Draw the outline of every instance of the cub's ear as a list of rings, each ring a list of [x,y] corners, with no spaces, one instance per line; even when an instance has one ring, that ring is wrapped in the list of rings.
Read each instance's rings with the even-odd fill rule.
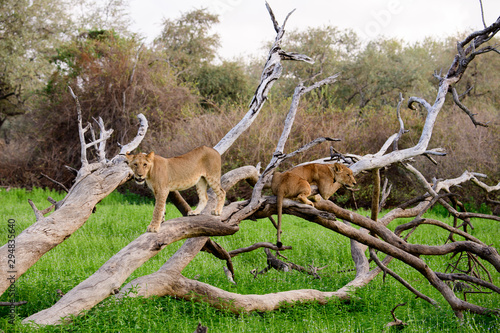
[[[131,152],[126,152],[125,156],[127,159],[127,163],[131,162],[134,159],[135,155],[131,154],[129,153]]]
[[[150,151],[150,153],[146,155],[146,158],[149,160],[153,160],[155,156],[155,154],[153,150],[151,153]]]
[[[342,167],[343,165],[339,163],[334,163],[333,168],[334,171],[336,172],[340,172],[342,171]]]

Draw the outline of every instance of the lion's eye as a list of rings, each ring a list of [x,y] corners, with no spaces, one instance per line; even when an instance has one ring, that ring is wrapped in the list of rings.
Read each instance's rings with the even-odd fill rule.
[[[146,163],[142,166],[146,167],[148,165]]]

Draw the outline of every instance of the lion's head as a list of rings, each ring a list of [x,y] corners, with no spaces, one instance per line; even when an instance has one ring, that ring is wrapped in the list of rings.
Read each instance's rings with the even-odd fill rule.
[[[153,164],[154,158],[154,151],[148,154],[140,153],[136,155],[130,154],[128,151],[125,156],[127,157],[128,163],[134,174],[134,179],[137,184],[144,184],[145,181]]]
[[[338,182],[345,186],[349,188],[356,186],[356,182],[351,169],[344,165],[339,163],[334,163],[333,167],[334,175],[335,178],[334,181]]]

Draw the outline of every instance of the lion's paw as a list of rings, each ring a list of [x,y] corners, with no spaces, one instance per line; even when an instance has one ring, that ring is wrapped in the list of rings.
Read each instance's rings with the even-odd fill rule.
[[[157,233],[159,229],[159,227],[156,227],[156,228],[150,225],[147,228],[147,232]]]

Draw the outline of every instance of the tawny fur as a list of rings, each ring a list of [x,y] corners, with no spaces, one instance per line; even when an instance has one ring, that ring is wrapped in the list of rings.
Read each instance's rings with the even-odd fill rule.
[[[296,199],[308,205],[314,206],[314,203],[310,200],[311,192],[311,185],[317,185],[319,194],[322,198],[327,200],[342,186],[353,187],[356,183],[352,170],[340,163],[326,164],[314,163],[295,167],[283,173],[277,172],[274,173],[271,185],[272,190],[277,199],[278,230],[277,231],[277,243],[278,247],[282,247],[281,238],[282,204],[284,198]],[[322,200],[317,196],[311,197],[315,201]]]
[[[150,232],[157,232],[164,217],[166,200],[170,191],[184,190],[196,185],[199,202],[197,208],[187,215],[199,215],[206,205],[208,200],[207,191],[209,185],[217,196],[217,204],[215,210],[211,213],[215,215],[220,215],[222,211],[225,199],[225,192],[221,187],[220,183],[221,173],[221,156],[215,149],[204,146],[195,149],[183,155],[171,158],[166,158],[156,155],[152,152],[147,155],[143,153],[133,155],[127,152],[126,156],[129,165],[133,171],[135,181],[139,184],[146,182],[147,186],[153,191],[155,198],[155,205],[152,220],[146,231]]]

